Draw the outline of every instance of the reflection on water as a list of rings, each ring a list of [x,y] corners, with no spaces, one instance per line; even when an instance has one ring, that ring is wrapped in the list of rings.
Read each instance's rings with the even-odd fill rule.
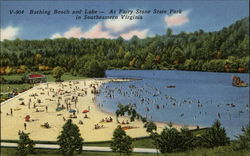
[[[96,98],[97,101],[106,111],[115,112],[119,103],[124,104],[130,104],[134,105],[139,113],[151,120],[156,121],[170,122],[188,125],[211,126],[216,119],[220,120],[226,129],[228,135],[232,138],[241,132],[241,127],[249,123],[249,87],[241,88],[231,86],[231,79],[232,73],[193,72],[187,71],[164,71],[156,70],[152,71],[142,70],[110,70],[106,72],[107,77],[128,78],[139,78],[143,79],[129,82],[121,82],[123,83],[113,82],[102,85],[101,92]],[[248,74],[234,74],[240,76],[242,80],[249,82]]]

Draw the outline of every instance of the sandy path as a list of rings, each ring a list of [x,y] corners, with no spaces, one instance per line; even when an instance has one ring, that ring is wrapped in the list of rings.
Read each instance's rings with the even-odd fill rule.
[[[61,98],[58,102],[66,107],[65,100],[67,98],[72,99],[72,96],[78,97],[78,101],[75,108],[75,102],[70,101],[71,109],[80,110],[74,114],[78,117],[71,120],[76,124],[77,124],[80,130],[81,134],[85,141],[98,141],[111,140],[113,131],[117,126],[115,114],[107,113],[101,110],[93,101],[95,95],[90,92],[94,89],[89,87],[92,83],[98,88],[103,83],[110,81],[111,80],[104,80],[86,79],[88,80],[73,81],[69,81],[61,83],[48,83],[40,84],[13,99],[1,104],[1,139],[18,139],[18,131],[21,130],[29,133],[32,140],[39,140],[56,141],[64,123],[63,117],[68,120],[71,113],[66,108],[60,111],[56,111],[59,97]],[[140,121],[136,121],[129,124],[129,126],[139,127],[138,128],[126,130],[127,134],[133,137],[147,136],[148,134],[143,127],[143,123]],[[113,117],[113,122],[106,123],[100,123],[100,121],[107,117]],[[164,123],[156,123],[158,128],[158,133],[167,125]],[[48,122],[51,128],[44,128],[40,126],[47,122]],[[94,129],[94,125],[97,124],[105,126],[104,128]],[[91,109],[87,114],[89,118],[84,118],[85,114],[81,111]],[[29,122],[25,122],[24,117],[29,114],[31,117]],[[119,117],[119,121],[126,120],[130,120],[126,117]],[[27,123],[27,129],[24,131],[24,123]],[[83,125],[78,124],[80,120],[83,121]],[[30,108],[28,108],[28,104],[31,99]],[[40,99],[42,103],[38,103],[37,99]],[[180,129],[181,125],[174,125]],[[188,128],[192,129],[196,127],[191,126]],[[38,96],[30,96],[35,93]],[[23,101],[25,105],[20,105]],[[13,115],[10,114],[12,108]],[[40,112],[35,112],[37,108]],[[46,107],[47,106],[48,110],[46,113]],[[84,95],[86,90],[87,95]]]

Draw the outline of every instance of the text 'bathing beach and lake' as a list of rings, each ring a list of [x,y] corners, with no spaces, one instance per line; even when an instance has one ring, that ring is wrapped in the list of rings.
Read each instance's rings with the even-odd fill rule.
[[[154,15],[163,14],[181,14],[183,10],[179,9],[155,9],[151,10],[135,9],[136,10],[128,9],[111,9],[107,11],[92,9],[88,9],[70,10],[68,9],[64,10],[56,9],[52,10],[38,9],[31,9],[26,11],[24,10],[9,10],[10,15],[21,15],[25,14],[34,15],[49,15],[47,16],[54,15],[76,15],[75,19],[86,19],[84,20],[93,19],[120,19],[127,19],[131,20],[136,19],[143,19],[143,15],[154,14]],[[85,16],[80,16],[83,15]]]

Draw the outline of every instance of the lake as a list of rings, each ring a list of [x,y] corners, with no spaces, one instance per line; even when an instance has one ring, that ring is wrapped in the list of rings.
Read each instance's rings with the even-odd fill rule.
[[[241,128],[249,123],[249,87],[235,87],[231,85],[232,81],[231,79],[232,75],[240,76],[243,81],[249,82],[249,74],[227,73],[203,72],[184,71],[164,70],[106,70],[106,77],[119,78],[137,78],[142,80],[138,80],[127,82],[112,82],[102,85],[100,94],[96,98],[97,104],[101,105],[105,111],[112,112],[116,112],[118,103],[125,104],[131,104],[136,106],[136,110],[142,115],[153,121],[170,122],[187,125],[211,126],[216,119],[219,119],[225,128],[228,135],[232,138],[241,133]]]

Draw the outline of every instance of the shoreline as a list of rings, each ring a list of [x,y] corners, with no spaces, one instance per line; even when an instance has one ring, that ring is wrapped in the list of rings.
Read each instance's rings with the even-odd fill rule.
[[[160,121],[150,120],[151,121],[155,123],[164,124],[167,126],[167,125],[171,123],[173,126],[184,127],[190,127],[195,128],[198,126],[196,125],[197,126],[193,125],[181,124],[169,121],[169,122]],[[108,114],[116,116],[114,115],[117,115],[113,112],[109,111],[107,111],[98,106],[98,105],[95,100],[94,102],[96,109],[97,109],[102,112]],[[206,128],[208,127],[200,126],[198,127],[202,128]],[[124,116],[124,117],[129,118],[129,116],[125,115]],[[141,120],[135,119],[138,121],[142,122]],[[110,82],[105,82],[108,83]]]
[[[172,69],[106,69],[111,71],[114,70],[126,70],[124,71],[129,70],[136,71],[134,70],[149,71],[179,71],[194,72],[199,72],[206,73],[204,72],[209,73],[224,73],[239,74],[249,74],[250,72],[250,71],[246,72],[221,72],[217,71],[219,72],[215,71],[207,71],[193,70],[186,70]]]
[[[184,127],[190,127],[195,128],[198,126],[196,125],[197,126],[193,125],[185,124],[185,125],[169,121],[170,122],[165,122],[161,121],[149,120],[151,121],[155,122],[153,123],[165,124],[166,126],[171,123],[173,126]],[[104,113],[106,113],[112,115],[117,115],[113,112],[109,111],[107,111],[98,106],[98,105],[95,100],[94,103],[96,107],[96,109],[100,109],[98,110]],[[109,83],[114,81],[110,81],[108,82],[104,82],[102,85],[105,83]],[[200,126],[198,127],[202,128],[206,128],[208,127]],[[125,81],[116,81],[119,82],[127,82]],[[123,117],[128,117],[128,118],[130,117],[126,115]],[[130,81],[133,81],[134,79],[130,79]],[[99,95],[95,95],[95,99],[96,97],[97,96]],[[137,120],[141,122],[143,121]],[[138,80],[140,79],[135,79],[137,80]],[[101,89],[99,88],[98,88],[99,90]]]
[[[116,81],[121,82],[128,81],[132,81],[132,79],[107,78],[103,79],[94,79],[72,80],[56,83],[51,82],[38,84],[31,89],[16,96],[5,102],[1,103],[1,140],[17,140],[18,138],[17,132],[20,130],[30,133],[31,139],[43,141],[55,141],[61,130],[64,123],[62,117],[68,119],[70,114],[68,110],[56,111],[56,104],[57,98],[61,97],[63,103],[63,99],[74,96],[79,97],[79,101],[75,105],[72,105],[72,109],[83,110],[90,108],[88,120],[83,118],[85,114],[77,112],[77,118],[73,118],[72,120],[79,128],[83,138],[88,142],[105,141],[111,140],[113,133],[113,131],[118,125],[125,126],[135,127],[125,131],[133,138],[140,138],[149,136],[144,127],[142,121],[136,120],[126,125],[116,123],[116,113],[104,111],[93,99],[95,99],[97,95],[91,93],[90,85],[96,85],[97,90],[100,90],[103,84]],[[36,112],[34,108],[27,108],[27,104],[29,99],[37,105],[37,107],[43,112]],[[163,122],[155,122],[157,125],[157,131],[160,132],[168,124]],[[23,127],[25,115],[30,115],[33,121],[27,122],[27,131]],[[196,129],[196,126],[176,124],[172,123],[177,129],[188,126],[191,129]],[[49,121],[49,122],[52,127],[47,129],[37,126]],[[112,123],[101,122],[101,119],[112,117],[114,119]],[[98,129],[93,128],[96,123],[104,126],[104,128]],[[119,121],[125,120],[123,121],[129,120],[128,116],[119,117]],[[13,109],[13,116],[5,115],[11,109]],[[80,92],[82,95],[82,89],[89,93],[83,96],[79,96]],[[41,99],[42,103],[36,103],[37,99]],[[81,125],[77,122],[81,120],[83,121],[83,125]],[[20,105],[22,100],[26,105]],[[48,113],[45,109],[45,106],[48,106]],[[30,95],[37,94],[37,98]],[[50,92],[51,89],[56,91]],[[46,99],[52,99],[53,101],[48,100]],[[14,124],[7,124],[9,123],[16,123]],[[70,92],[68,93],[62,93],[64,92]],[[60,87],[64,86],[64,88]]]

